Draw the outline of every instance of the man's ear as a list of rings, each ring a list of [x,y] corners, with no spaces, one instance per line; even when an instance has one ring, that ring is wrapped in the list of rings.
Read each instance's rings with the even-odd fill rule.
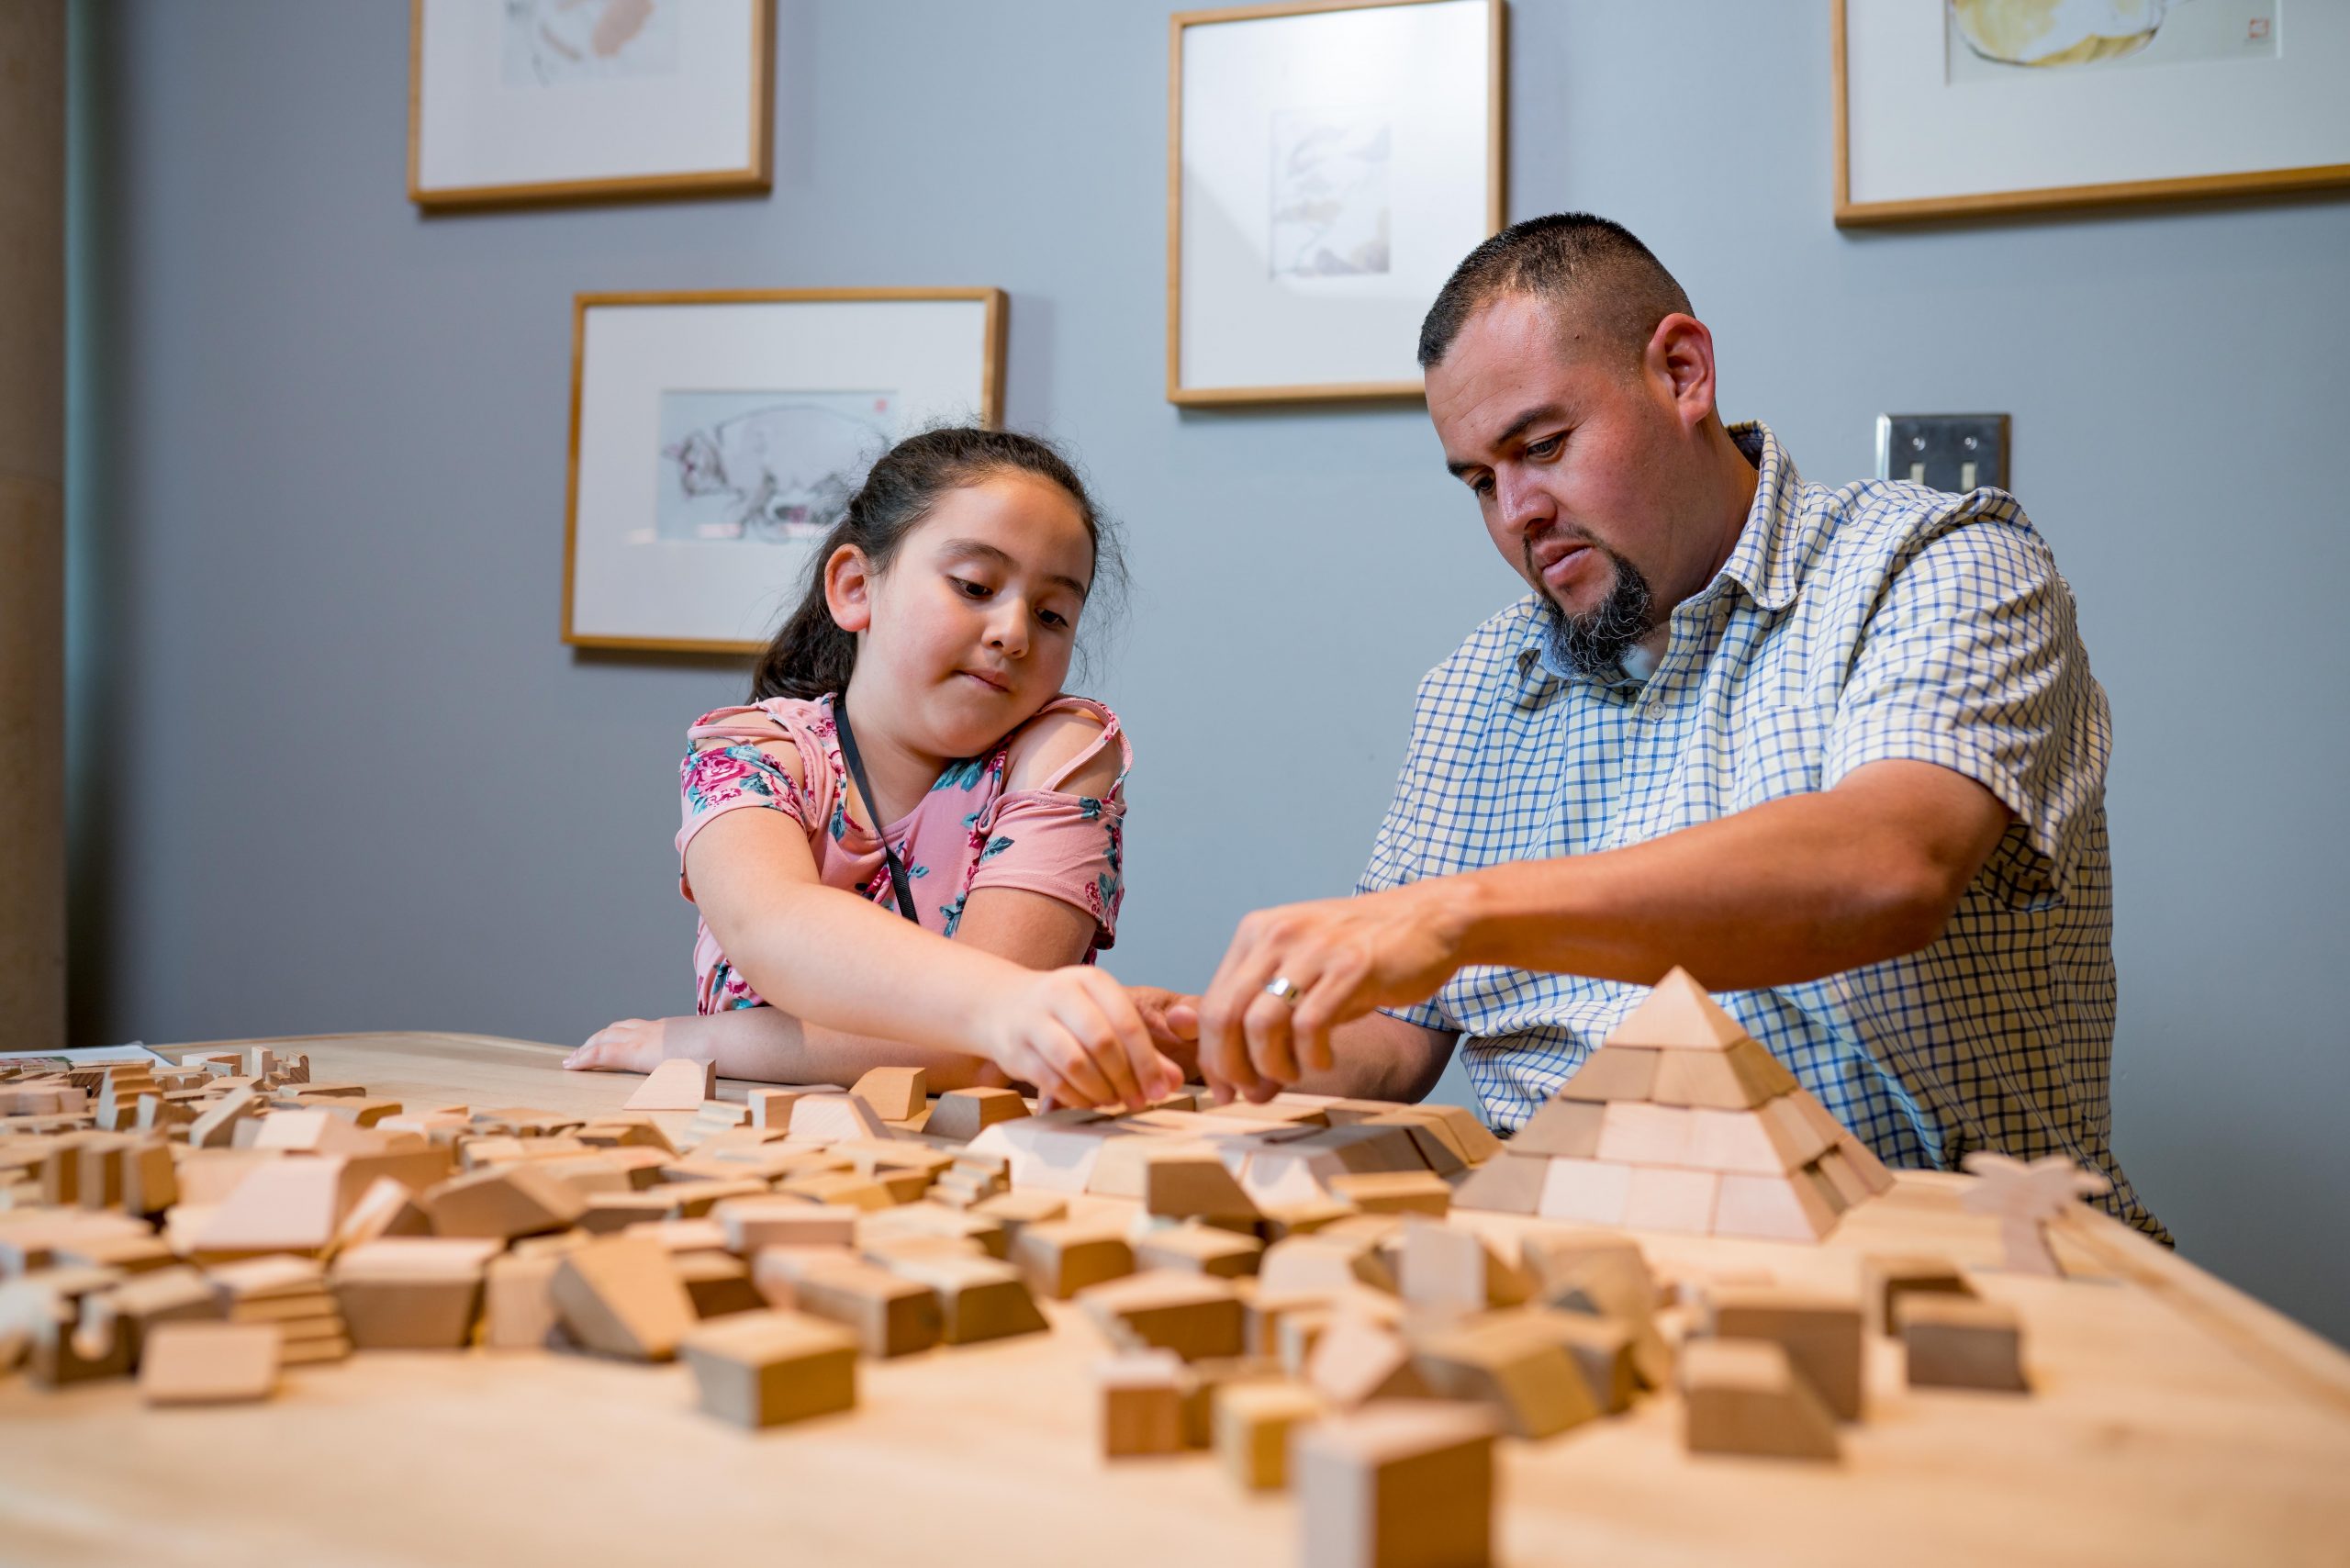
[[[875,577],[862,551],[853,544],[843,544],[826,560],[822,576],[827,606],[835,623],[850,633],[860,633],[870,626],[872,616],[871,599]]]
[[[1691,315],[1678,312],[1668,314],[1659,322],[1644,352],[1643,369],[1662,397],[1673,403],[1684,425],[1693,430],[1716,411],[1715,353],[1709,329]]]

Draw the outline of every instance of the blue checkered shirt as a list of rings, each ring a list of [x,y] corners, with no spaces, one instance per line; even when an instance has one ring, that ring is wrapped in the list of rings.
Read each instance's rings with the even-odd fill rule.
[[[1830,789],[1859,767],[1889,758],[1932,762],[1980,782],[2016,817],[1936,943],[1914,954],[1803,984],[1721,994],[1719,1002],[1889,1164],[1952,1169],[1977,1148],[2029,1158],[2057,1153],[2091,1164],[2111,1179],[2110,1212],[2162,1238],[2110,1152],[2109,1071],[2117,995],[2111,949],[2111,880],[2102,790],[2111,739],[2109,709],[2076,633],[2074,599],[2047,547],[2010,495],[1985,488],[1962,498],[1901,483],[1807,486],[1766,426],[1733,426],[1730,434],[1759,469],[1758,492],[1733,554],[1707,588],[1671,610],[1669,647],[1646,681],[1577,676],[1559,649],[1557,611],[1531,594],[1483,623],[1419,685],[1408,756],[1359,891],[1514,861],[1589,853],[1640,842],[1787,795]],[[1430,1002],[1393,1015],[1460,1038],[1464,1064],[1489,1121],[1506,1133],[1523,1125],[1646,992],[1639,986],[1479,965],[1460,970]]]

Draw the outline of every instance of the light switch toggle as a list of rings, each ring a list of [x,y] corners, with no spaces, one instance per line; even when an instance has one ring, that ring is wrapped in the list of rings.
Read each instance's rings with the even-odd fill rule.
[[[2008,488],[2010,416],[2001,413],[1950,415],[1881,415],[1877,422],[1877,477],[1898,478],[1944,491],[1964,492],[1985,487]]]

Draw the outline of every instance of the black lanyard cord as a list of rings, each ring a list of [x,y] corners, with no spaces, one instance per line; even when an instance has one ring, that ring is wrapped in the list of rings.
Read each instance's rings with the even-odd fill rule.
[[[846,711],[845,690],[834,703],[836,733],[848,771],[874,820],[873,828],[881,844],[897,907],[906,919],[920,924],[905,870],[878,818],[878,802],[865,774]]]

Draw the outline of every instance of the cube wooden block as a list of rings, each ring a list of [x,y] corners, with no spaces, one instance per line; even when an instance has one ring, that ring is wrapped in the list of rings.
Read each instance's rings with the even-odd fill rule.
[[[1292,1456],[1303,1531],[1302,1562],[1305,1568],[1482,1568],[1491,1561],[1494,1506],[1493,1417],[1480,1406],[1428,1401],[1398,1401],[1308,1425],[1297,1431]]]
[[[278,1383],[282,1335],[275,1325],[186,1322],[168,1322],[156,1325],[145,1337],[139,1382],[141,1397],[150,1405],[173,1406],[249,1402],[269,1399]]]
[[[1216,1390],[1213,1399],[1213,1442],[1217,1458],[1236,1484],[1245,1490],[1281,1490],[1288,1484],[1288,1451],[1292,1429],[1320,1417],[1323,1403],[1312,1388],[1295,1382],[1257,1380],[1230,1383]]]
[[[672,1359],[682,1338],[698,1321],[690,1299],[664,1247],[643,1234],[623,1234],[589,1242],[562,1255],[549,1287],[551,1299],[565,1327],[586,1349],[623,1359],[659,1361]]]
[[[1718,1287],[1707,1294],[1706,1319],[1707,1332],[1720,1338],[1764,1338],[1779,1344],[1833,1415],[1847,1422],[1861,1418],[1863,1379],[1862,1310],[1857,1302],[1784,1287]]]
[[[1912,1387],[1967,1388],[2003,1392],[2028,1392],[2029,1385],[2021,1363],[2020,1318],[2012,1307],[1998,1303],[1932,1293],[1915,1293],[1899,1297],[1895,1307],[1896,1319],[1908,1354],[1908,1381]]]
[[[738,1426],[755,1429],[852,1408],[856,1404],[857,1340],[839,1325],[793,1311],[758,1311],[732,1316],[693,1329],[679,1343],[679,1352],[694,1374],[703,1412]]]
[[[1710,1170],[1677,1169],[1659,1166],[1633,1166],[1627,1180],[1622,1224],[1629,1228],[1671,1231],[1702,1235],[1711,1230],[1721,1178]]]
[[[1697,1338],[1684,1344],[1681,1360],[1685,1445],[1690,1451],[1832,1461],[1841,1451],[1832,1415],[1779,1344],[1769,1340]]]
[[[1565,1158],[1550,1159],[1537,1211],[1542,1219],[1612,1226],[1621,1224],[1629,1190],[1630,1167],[1622,1163]]]
[[[704,1101],[715,1098],[715,1063],[673,1058],[660,1062],[629,1097],[622,1108],[632,1111],[699,1111]]]
[[[1136,1350],[1106,1360],[1095,1366],[1101,1452],[1106,1458],[1172,1454],[1183,1451],[1182,1394],[1183,1370],[1181,1358],[1163,1350]]]
[[[1055,1299],[1069,1299],[1083,1290],[1134,1272],[1136,1257],[1125,1237],[1095,1222],[1060,1220],[1024,1225],[1013,1239],[1012,1255],[1036,1294]]]
[[[1015,1091],[1008,1088],[979,1087],[951,1091],[940,1096],[934,1103],[923,1130],[926,1137],[968,1143],[985,1128],[999,1122],[1027,1116],[1030,1113],[1026,1101]]]

